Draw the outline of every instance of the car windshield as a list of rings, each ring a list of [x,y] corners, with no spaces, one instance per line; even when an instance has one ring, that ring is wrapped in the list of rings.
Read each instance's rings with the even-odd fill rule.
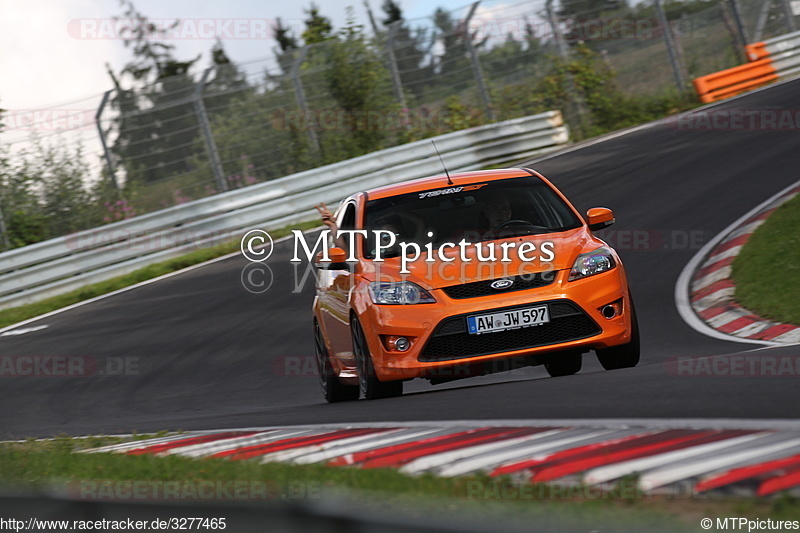
[[[452,186],[369,201],[366,208],[366,228],[368,232],[364,256],[369,259],[375,258],[376,242],[373,230],[390,231],[396,235],[396,242],[415,242],[422,245],[431,242],[436,249],[445,242],[457,243],[463,239],[472,243],[523,235],[545,234],[577,228],[582,224],[572,210],[550,187],[536,176],[515,178],[461,186]],[[399,256],[399,246],[382,253],[383,257]]]

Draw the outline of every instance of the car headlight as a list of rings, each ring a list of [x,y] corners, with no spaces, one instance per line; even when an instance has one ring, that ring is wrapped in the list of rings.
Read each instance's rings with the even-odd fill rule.
[[[616,267],[616,263],[610,250],[605,247],[601,247],[593,251],[579,255],[573,265],[569,275],[569,281],[580,279],[611,270]]]
[[[426,290],[414,283],[408,281],[388,282],[376,282],[370,282],[369,290],[372,300],[375,304],[390,305],[407,305],[414,304],[435,303],[435,299]]]

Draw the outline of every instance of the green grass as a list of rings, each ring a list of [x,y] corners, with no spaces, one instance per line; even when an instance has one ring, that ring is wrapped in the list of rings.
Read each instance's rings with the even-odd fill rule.
[[[215,246],[196,250],[179,257],[144,267],[128,274],[97,283],[91,284],[74,291],[29,304],[0,311],[0,327],[4,327],[86,300],[105,294],[151,279],[189,267],[228,254],[238,251],[240,244],[239,240],[234,240]],[[299,224],[290,228],[283,228],[269,232],[274,240],[290,234],[292,229],[308,230],[320,225],[318,221],[313,221]]]
[[[742,306],[766,318],[781,322],[800,325],[800,194],[778,208],[751,236],[733,263],[733,277],[736,285],[735,298]]]
[[[0,443],[0,489],[29,492],[64,492],[90,499],[96,494],[115,494],[130,482],[163,481],[186,487],[233,482],[244,487],[267,486],[268,499],[301,500],[318,500],[343,494],[361,501],[365,509],[385,514],[393,512],[406,517],[452,516],[454,520],[490,519],[523,525],[534,519],[543,531],[546,525],[605,530],[602,525],[631,527],[641,531],[698,531],[699,520],[706,516],[768,517],[775,519],[800,519],[800,506],[786,498],[769,501],[751,499],[650,497],[628,489],[628,497],[606,498],[585,498],[583,490],[545,492],[550,498],[539,498],[543,485],[521,485],[523,493],[533,497],[516,498],[516,486],[506,479],[494,480],[484,477],[439,478],[429,475],[411,477],[390,469],[366,469],[312,465],[260,464],[254,461],[235,461],[219,459],[190,459],[176,456],[156,457],[151,455],[85,454],[75,452],[128,439],[101,437],[77,439],[63,437],[51,440]],[[633,487],[634,478],[622,481]]]

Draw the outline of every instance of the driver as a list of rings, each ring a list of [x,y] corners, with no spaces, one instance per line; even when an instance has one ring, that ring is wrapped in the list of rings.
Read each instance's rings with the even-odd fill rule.
[[[483,213],[489,223],[489,228],[496,231],[501,225],[511,220],[512,210],[508,197],[504,194],[495,192],[486,198]]]

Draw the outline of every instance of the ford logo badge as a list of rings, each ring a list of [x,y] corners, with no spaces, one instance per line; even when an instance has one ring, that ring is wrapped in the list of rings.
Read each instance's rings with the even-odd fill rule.
[[[491,282],[490,287],[494,289],[499,290],[505,289],[513,285],[514,281],[511,279],[501,279]]]

